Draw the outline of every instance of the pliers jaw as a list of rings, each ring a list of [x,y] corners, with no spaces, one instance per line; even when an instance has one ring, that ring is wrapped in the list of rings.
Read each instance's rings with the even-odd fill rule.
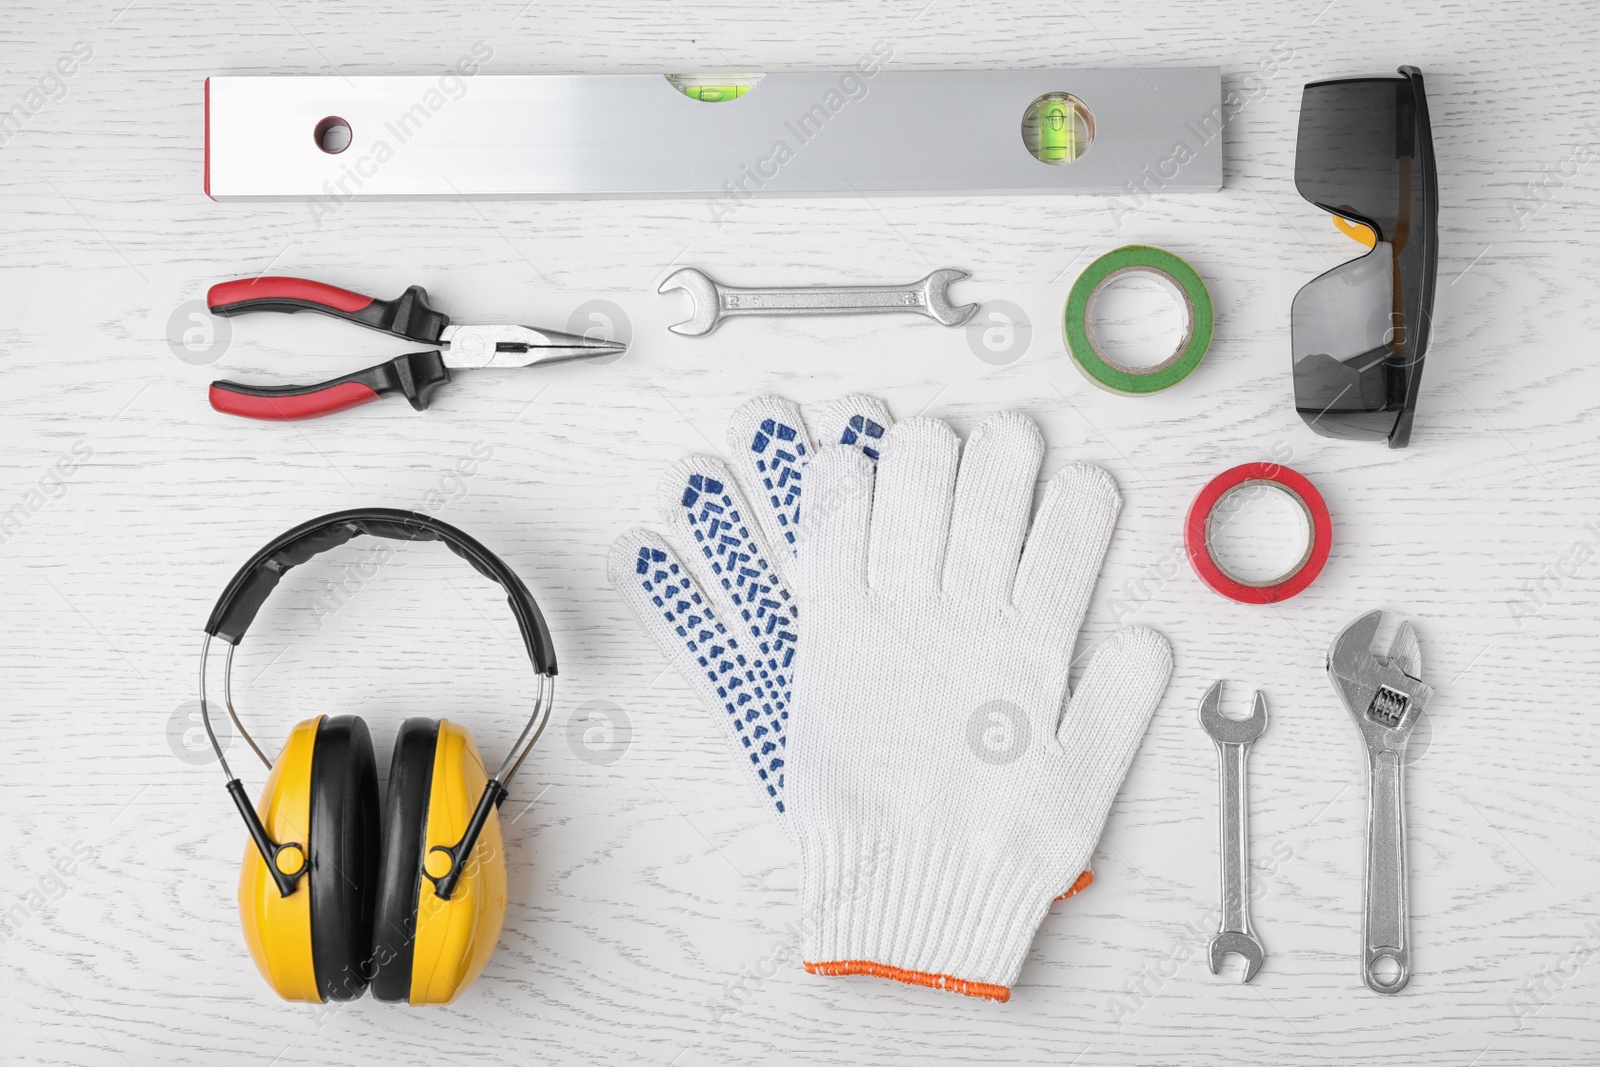
[[[441,336],[445,365],[452,368],[518,368],[536,364],[595,357],[625,351],[626,344],[589,338],[562,332],[515,325],[462,325],[445,327]]]

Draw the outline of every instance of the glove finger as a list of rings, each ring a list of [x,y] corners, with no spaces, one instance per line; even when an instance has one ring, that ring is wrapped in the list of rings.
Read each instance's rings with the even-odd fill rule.
[[[1114,529],[1121,502],[1114,480],[1101,468],[1081,463],[1066,466],[1049,481],[1022,554],[1013,600],[1018,609],[1044,620],[1061,634],[1062,655],[1070,655]]]
[[[796,624],[790,591],[773,561],[773,552],[726,466],[717,457],[689,456],[670,466],[659,485],[658,502],[664,519],[685,549],[690,570],[703,589],[719,597],[718,609],[727,608],[725,620],[739,636],[772,641],[785,631],[792,633]]]
[[[1096,652],[1067,707],[1057,734],[1067,760],[1066,788],[1098,806],[1080,821],[1095,836],[1085,844],[1091,849],[1143,737],[1152,714],[1165,689],[1172,667],[1170,647],[1161,635],[1145,627],[1128,627],[1113,634]]]
[[[821,448],[806,467],[807,503],[801,514],[796,544],[797,584],[801,598],[827,597],[845,589],[864,589],[874,478],[874,462],[855,448],[836,445]]]
[[[868,579],[873,589],[892,594],[936,594],[939,590],[960,448],[957,436],[946,424],[937,419],[919,418],[898,424],[884,435],[875,486],[868,563]]]
[[[786,568],[793,553],[801,500],[802,469],[814,451],[797,405],[778,396],[758,396],[743,404],[731,416],[726,438],[731,464],[750,491],[756,517],[770,544],[778,550],[777,566]]]
[[[1030,512],[1035,483],[1043,456],[1043,440],[1034,422],[1015,412],[1000,412],[986,420],[972,435],[961,458],[956,486],[943,579],[944,591],[985,600],[1009,601]]]
[[[751,648],[751,642],[742,642],[718,619],[716,611],[667,543],[649,530],[633,530],[619,538],[611,548],[607,567],[611,582],[670,661],[712,712],[732,748],[741,753],[756,785],[780,815],[784,812],[785,729],[788,715],[789,681],[788,659],[793,655],[792,641],[782,653]]]
[[[782,397],[762,396],[743,404],[730,419],[727,437],[731,465],[746,488],[756,516],[770,546],[777,550],[773,562],[781,573],[790,565],[802,496],[802,467],[814,452],[798,407]],[[875,461],[878,457],[878,443],[893,421],[881,399],[856,393],[825,404],[816,413],[817,442],[854,446]]]
[[[852,394],[824,404],[816,410],[812,419],[818,445],[840,444],[859,448],[869,459],[878,460],[882,438],[894,423],[885,404],[878,398],[863,394]]]

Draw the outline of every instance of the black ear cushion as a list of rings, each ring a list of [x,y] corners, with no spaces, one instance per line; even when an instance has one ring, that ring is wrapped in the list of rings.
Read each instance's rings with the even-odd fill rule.
[[[373,934],[373,948],[376,972],[371,984],[374,997],[385,1002],[409,1001],[425,829],[437,745],[438,721],[426,718],[407,719],[398,732],[391,764],[382,824],[382,861]]]
[[[378,791],[374,752],[366,723],[356,715],[324,718],[318,730],[312,760],[309,838],[312,859],[309,873],[312,951],[315,976],[324,1001],[352,1000],[362,995],[371,977],[371,924],[378,877]]]

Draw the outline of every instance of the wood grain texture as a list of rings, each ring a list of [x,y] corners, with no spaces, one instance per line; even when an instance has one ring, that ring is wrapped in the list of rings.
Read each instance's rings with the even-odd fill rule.
[[[1593,1064],[1600,1059],[1600,796],[1594,787],[1600,562],[1574,546],[1600,541],[1599,405],[1600,164],[1562,165],[1600,137],[1599,18],[1584,0],[1276,5],[951,0],[529,4],[12,0],[4,15],[0,109],[20,100],[80,40],[94,53],[0,149],[1,510],[34,501],[0,548],[5,906],[15,931],[0,947],[4,1060],[36,1064],[727,1063]],[[733,407],[762,390],[814,403],[855,389],[884,395],[896,417],[934,413],[965,431],[1002,405],[1037,418],[1050,448],[1044,474],[1081,458],[1113,471],[1127,502],[1083,640],[1097,643],[1120,617],[1159,627],[1176,648],[1176,674],[1108,822],[1091,890],[1053,909],[1006,1006],[864,978],[820,979],[771,961],[794,948],[795,860],[695,700],[606,585],[605,548],[625,528],[653,520],[656,478],[680,453],[717,448]],[[273,1000],[243,952],[233,897],[243,838],[214,767],[178,759],[169,726],[193,695],[199,626],[231,572],[272,535],[320,512],[362,504],[418,508],[443,492],[442,516],[501,551],[541,600],[562,658],[556,722],[507,804],[512,906],[488,972],[454,1007],[414,1012],[366,1001],[321,1013]],[[319,223],[303,204],[213,204],[200,193],[203,77],[220,73],[422,73],[445,69],[479,40],[493,46],[492,73],[832,69],[886,40],[907,69],[1216,64],[1251,100],[1225,131],[1226,187],[1219,195],[1151,198],[1125,213],[1096,198],[753,201],[716,227],[701,202],[352,203]],[[1291,183],[1300,84],[1316,78],[1386,72],[1407,61],[1427,72],[1444,201],[1436,329],[1412,448],[1398,453],[1311,436],[1289,404],[1287,310],[1298,287],[1352,252]],[[529,690],[512,623],[492,589],[435,546],[408,548],[330,615],[314,597],[364,555],[357,543],[292,574],[240,651],[241,706],[266,739],[321,711],[366,715],[384,752],[404,714],[448,714],[470,725],[487,753],[509,744]],[[421,282],[452,315],[562,326],[584,301],[606,299],[627,310],[635,342],[617,364],[463,375],[421,416],[394,402],[295,427],[230,420],[205,406],[207,381],[330,377],[397,354],[389,340],[302,316],[242,319],[214,364],[182,362],[165,339],[212,282],[271,269],[388,296]],[[1343,624],[1374,605],[1414,619],[1437,696],[1407,784],[1415,977],[1403,996],[1375,997],[1357,977],[1365,782],[1355,734],[1322,675],[1325,646]],[[1065,360],[1057,321],[1071,278],[1100,251],[1138,241],[1177,251],[1206,278],[1217,306],[1217,337],[1200,372],[1170,392],[1138,401],[1097,392]],[[1222,602],[1175,561],[1184,508],[1213,473],[1284,453],[1328,498],[1337,540],[1324,576],[1296,601],[1263,610]],[[962,332],[894,318],[737,321],[698,341],[667,334],[683,307],[653,290],[671,264],[693,263],[734,284],[911,280],[940,265],[969,269],[957,297],[1018,303],[1034,325],[1026,356],[1004,367],[975,359]],[[1194,715],[1199,694],[1219,676],[1267,691],[1274,722],[1252,755],[1253,855],[1264,890],[1253,912],[1269,961],[1250,987],[1210,977],[1201,958],[1217,896],[1215,756]],[[631,746],[609,767],[584,762],[566,742],[567,718],[587,700],[611,700],[630,717]],[[1551,568],[1536,613],[1510,609]],[[254,790],[261,777],[237,739],[230,753]],[[451,472],[476,447],[490,452],[469,478]]]

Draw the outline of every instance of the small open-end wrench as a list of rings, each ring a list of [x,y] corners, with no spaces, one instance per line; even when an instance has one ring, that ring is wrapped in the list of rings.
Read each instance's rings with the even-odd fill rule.
[[[1361,616],[1340,633],[1331,646],[1326,664],[1329,678],[1359,730],[1367,751],[1369,774],[1369,813],[1363,921],[1363,978],[1370,990],[1389,995],[1403,990],[1410,976],[1403,772],[1406,748],[1417,719],[1434,690],[1420,681],[1420,646],[1410,621],[1401,621],[1386,659],[1374,654],[1372,645],[1384,612],[1376,609]],[[1394,970],[1386,980],[1379,966]]]
[[[1250,927],[1248,870],[1249,866],[1248,813],[1246,769],[1250,745],[1263,734],[1267,723],[1267,707],[1263,693],[1255,691],[1251,716],[1239,721],[1223,716],[1220,705],[1223,681],[1216,681],[1202,697],[1199,710],[1201,723],[1216,745],[1219,757],[1220,843],[1222,878],[1222,901],[1220,929],[1209,945],[1209,964],[1212,974],[1218,974],[1222,959],[1231,952],[1240,955],[1246,964],[1242,982],[1251,982],[1264,961],[1264,948]]]
[[[977,309],[978,304],[953,305],[945,295],[947,286],[968,276],[964,271],[943,268],[912,284],[897,286],[825,286],[782,288],[739,288],[723,286],[696,268],[682,268],[669,275],[657,290],[662,293],[680,289],[689,293],[693,302],[693,314],[688,320],[669,327],[672,332],[687,336],[702,336],[714,330],[725,317],[741,315],[819,315],[909,312],[921,313],[946,326],[957,326],[967,321]]]

